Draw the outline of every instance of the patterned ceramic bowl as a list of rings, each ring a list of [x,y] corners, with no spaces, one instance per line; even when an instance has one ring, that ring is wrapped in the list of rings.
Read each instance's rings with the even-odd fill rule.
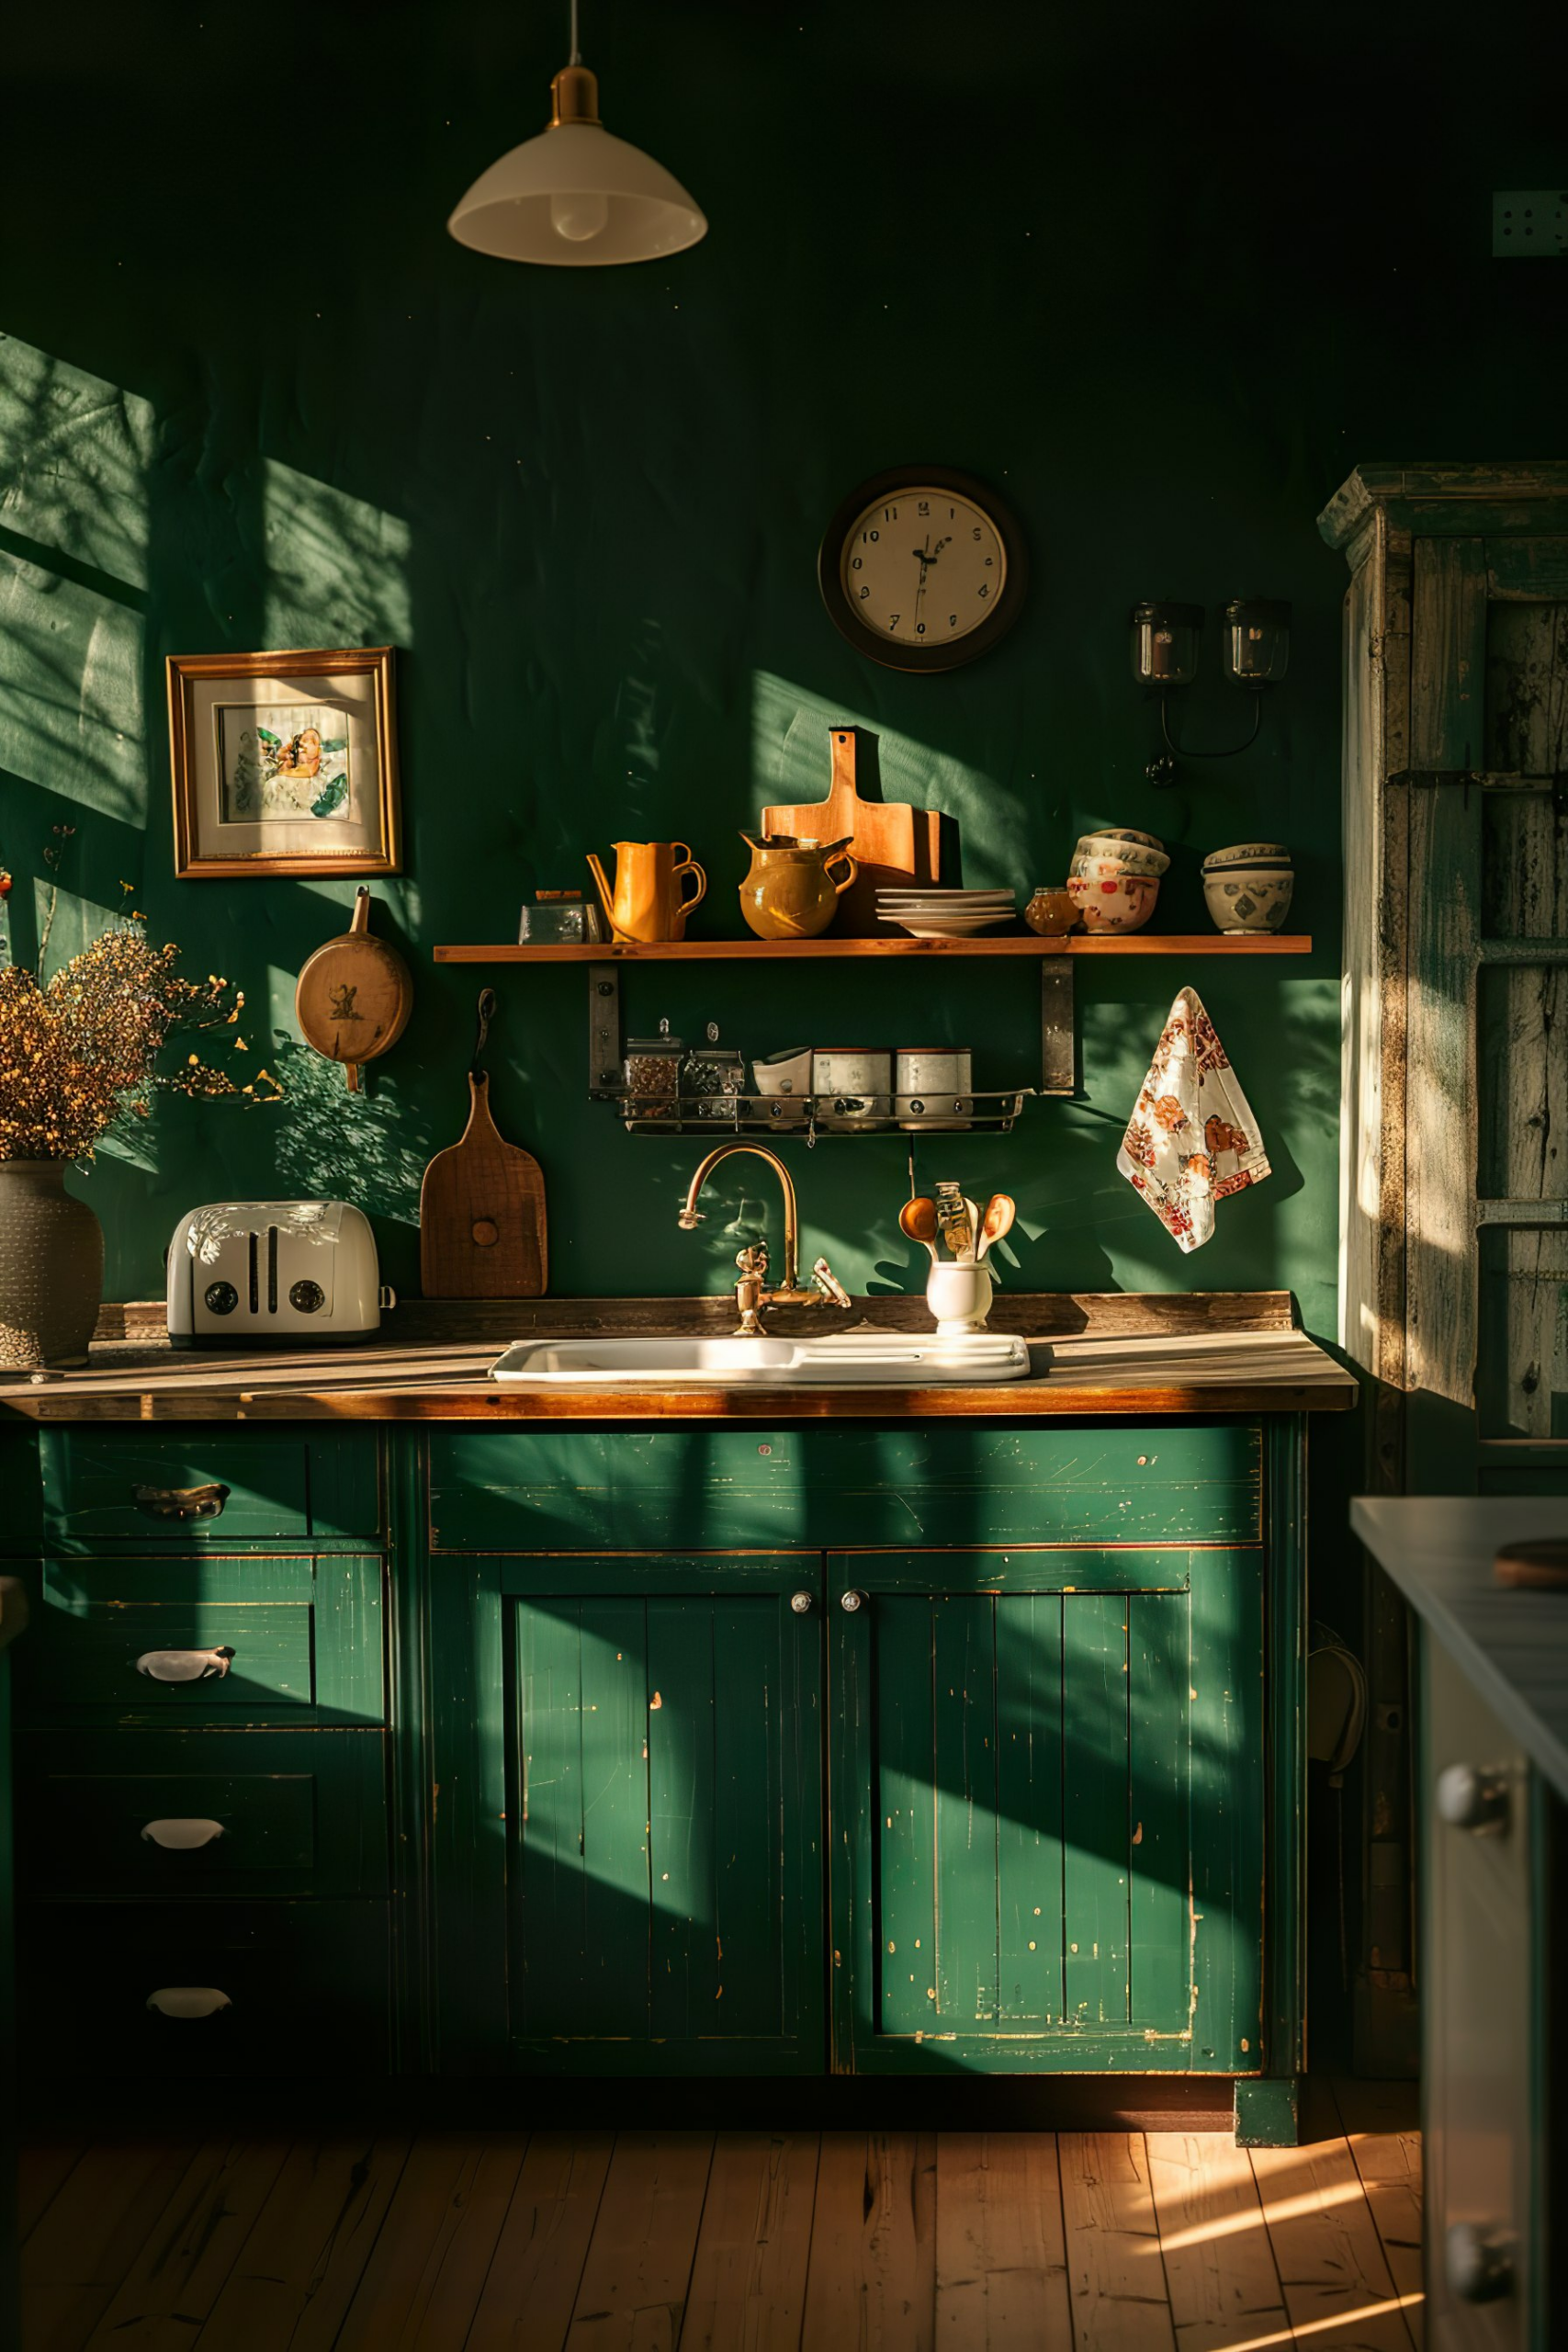
[[[1131,933],[1142,928],[1153,913],[1159,891],[1158,878],[1123,874],[1117,877],[1070,876],[1066,886],[1087,933]]]
[[[1107,877],[1120,872],[1154,878],[1162,877],[1170,864],[1165,853],[1102,835],[1081,837],[1068,871],[1085,873],[1094,869]]]
[[[1286,845],[1268,842],[1254,842],[1233,845],[1212,852],[1201,862],[1205,873],[1223,867],[1241,866],[1246,867],[1279,865],[1290,865],[1291,853]]]
[[[1289,871],[1240,867],[1204,875],[1204,895],[1208,910],[1219,931],[1225,933],[1271,933],[1280,931],[1291,908],[1295,876]]]
[[[1163,853],[1165,843],[1158,838],[1133,829],[1104,827],[1095,827],[1083,838],[1098,841],[1122,842]]]

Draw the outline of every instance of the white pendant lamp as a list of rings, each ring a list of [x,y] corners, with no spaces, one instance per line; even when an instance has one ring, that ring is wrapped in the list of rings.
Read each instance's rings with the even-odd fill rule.
[[[581,63],[577,34],[577,0],[571,0],[571,61],[552,81],[553,117],[545,131],[506,153],[476,181],[460,201],[447,223],[451,235],[472,249],[515,261],[570,266],[608,265],[660,258],[693,245],[706,233],[707,220],[684,188],[649,155],[605,131],[598,119],[596,76]]]

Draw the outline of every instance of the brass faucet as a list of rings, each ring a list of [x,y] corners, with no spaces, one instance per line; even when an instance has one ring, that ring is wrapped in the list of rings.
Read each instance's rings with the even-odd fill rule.
[[[737,1153],[755,1155],[770,1166],[779,1179],[784,1203],[784,1280],[777,1287],[765,1286],[769,1260],[765,1242],[750,1246],[739,1252],[735,1261],[740,1275],[734,1287],[739,1319],[736,1335],[762,1336],[761,1307],[773,1305],[852,1306],[851,1298],[822,1256],[816,1260],[813,1270],[814,1288],[800,1288],[798,1279],[799,1214],[796,1193],[787,1168],[774,1151],[752,1143],[728,1143],[711,1150],[695,1170],[677,1222],[682,1230],[693,1230],[703,1218],[696,1204],[705,1182],[721,1162]]]

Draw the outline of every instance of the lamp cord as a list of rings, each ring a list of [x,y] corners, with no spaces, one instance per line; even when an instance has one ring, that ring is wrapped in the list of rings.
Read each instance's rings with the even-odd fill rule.
[[[1250,732],[1238,744],[1222,749],[1201,751],[1179,745],[1174,740],[1168,727],[1167,696],[1161,695],[1160,712],[1162,734],[1169,752],[1183,758],[1221,758],[1232,756],[1249,747],[1259,732],[1263,697],[1261,693],[1255,693],[1254,718]]]
[[[579,17],[578,0],[570,0],[570,63],[574,66],[581,64],[579,34]]]

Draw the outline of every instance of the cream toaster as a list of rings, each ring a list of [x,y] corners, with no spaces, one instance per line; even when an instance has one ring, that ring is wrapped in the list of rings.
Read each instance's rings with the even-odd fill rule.
[[[363,1339],[378,1329],[382,1309],[395,1306],[395,1295],[379,1284],[376,1245],[369,1221],[359,1208],[338,1200],[224,1202],[198,1208],[182,1220],[173,1236],[166,1261],[167,1329],[174,1346],[300,1344]]]

